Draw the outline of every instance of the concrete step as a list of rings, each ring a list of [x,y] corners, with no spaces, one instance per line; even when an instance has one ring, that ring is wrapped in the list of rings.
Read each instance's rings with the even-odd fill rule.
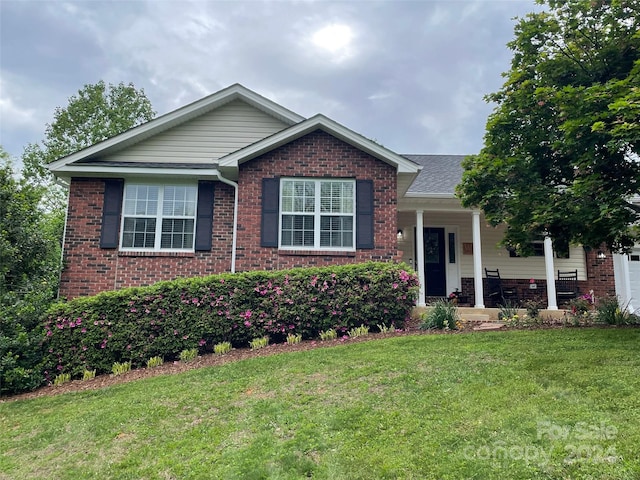
[[[473,313],[461,313],[460,316],[465,322],[472,323],[483,323],[490,322],[491,318],[489,314]]]
[[[473,328],[474,331],[486,331],[499,330],[505,327],[506,326],[502,323],[496,322],[486,322],[488,323],[483,323]]]

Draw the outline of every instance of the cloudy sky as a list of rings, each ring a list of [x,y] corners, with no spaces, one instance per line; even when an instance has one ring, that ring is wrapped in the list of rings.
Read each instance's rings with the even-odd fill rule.
[[[472,0],[352,1],[336,2],[313,0],[283,1],[195,1],[147,0],[125,1],[68,1],[0,0],[0,145],[17,158],[27,143],[40,141],[56,107],[67,105],[68,99],[87,83],[124,81],[143,89],[160,115],[238,82],[307,118],[319,112],[399,153],[475,153],[481,148],[485,122],[492,108],[483,101],[483,96],[500,88],[512,54],[505,46],[513,37],[514,17],[539,9],[533,0]]]

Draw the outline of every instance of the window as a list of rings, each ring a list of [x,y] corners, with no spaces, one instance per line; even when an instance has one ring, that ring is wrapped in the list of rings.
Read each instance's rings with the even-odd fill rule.
[[[355,180],[328,180],[282,179],[280,191],[280,247],[287,248],[353,250],[355,243]]]
[[[197,187],[189,185],[157,185],[127,184],[124,189],[121,248],[137,250],[194,250]]]

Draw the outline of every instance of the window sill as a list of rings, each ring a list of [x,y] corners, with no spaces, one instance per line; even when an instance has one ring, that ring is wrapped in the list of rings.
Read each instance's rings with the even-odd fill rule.
[[[321,250],[287,250],[279,249],[278,254],[282,256],[319,256],[342,257],[356,257],[356,251],[343,251]]]
[[[119,251],[117,256],[124,257],[195,257],[195,252],[190,251],[182,252],[173,252],[151,251]]]

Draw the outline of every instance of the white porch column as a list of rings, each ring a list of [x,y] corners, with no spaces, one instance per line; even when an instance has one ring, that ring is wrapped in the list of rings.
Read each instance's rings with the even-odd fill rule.
[[[472,211],[472,218],[473,244],[474,281],[475,299],[475,308],[485,308],[484,301],[483,283],[482,264],[481,246],[480,223],[480,211]]]
[[[551,237],[545,236],[544,243],[544,252],[547,290],[548,303],[547,310],[558,310],[556,295],[555,275],[553,259],[554,255]]]
[[[417,251],[416,259],[418,275],[420,285],[418,301],[418,306],[426,306],[425,274],[424,253],[424,243],[423,220],[423,211],[419,209],[416,213],[416,253]]]
[[[613,256],[615,284],[616,294],[619,298],[621,306],[626,307],[631,313],[635,310],[634,305],[631,304],[631,287],[629,269],[628,256],[622,254],[614,253]]]

